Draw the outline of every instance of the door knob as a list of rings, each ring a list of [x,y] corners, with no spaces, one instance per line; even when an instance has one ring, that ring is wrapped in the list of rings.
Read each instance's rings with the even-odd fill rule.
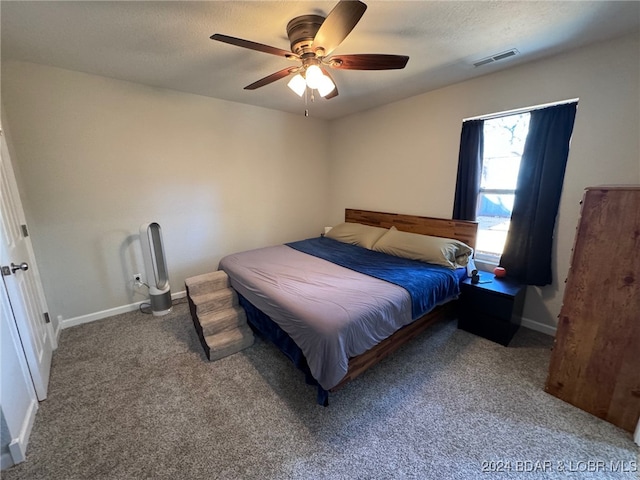
[[[27,263],[25,262],[24,262],[19,265],[15,265],[12,261],[11,266],[11,272],[15,274],[16,271],[18,270],[27,271],[29,267]]]

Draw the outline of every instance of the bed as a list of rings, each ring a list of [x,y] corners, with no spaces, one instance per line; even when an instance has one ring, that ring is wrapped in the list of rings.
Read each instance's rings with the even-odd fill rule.
[[[423,331],[434,322],[452,315],[460,281],[466,277],[466,268],[456,263],[439,265],[391,254],[384,247],[387,238],[402,235],[420,240],[435,237],[450,239],[465,246],[475,247],[477,223],[352,209],[346,209],[343,227],[363,229],[376,235],[358,244],[331,234],[324,236],[229,255],[220,260],[220,268],[226,272],[247,314],[248,323],[259,335],[273,342],[305,375],[307,383],[317,386],[317,402],[327,406],[329,393],[337,390]]]

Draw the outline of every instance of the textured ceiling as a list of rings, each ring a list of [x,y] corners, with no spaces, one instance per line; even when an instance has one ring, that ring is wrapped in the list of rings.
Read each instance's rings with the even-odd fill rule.
[[[15,59],[55,66],[165,88],[296,113],[304,112],[304,100],[293,94],[282,80],[253,91],[243,90],[244,86],[290,65],[287,59],[209,40],[210,34],[220,33],[289,50],[285,27],[294,16],[312,13],[326,16],[337,1],[236,1],[204,2],[136,1],[132,2],[58,1],[0,2],[2,60]],[[332,100],[319,99],[309,106],[311,116],[328,119],[336,118],[425,92],[446,85],[598,41],[619,36],[640,29],[640,2],[589,1],[408,1],[367,1],[368,9],[353,31],[334,53],[384,53],[408,55],[411,59],[404,70],[380,71],[331,71],[341,94]],[[515,47],[521,54],[510,59],[475,68],[473,63],[483,58]]]

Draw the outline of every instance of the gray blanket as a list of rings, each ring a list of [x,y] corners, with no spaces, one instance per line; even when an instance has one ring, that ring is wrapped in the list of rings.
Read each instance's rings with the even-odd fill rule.
[[[363,353],[380,342],[411,321],[411,300],[407,291],[401,287],[353,271],[282,245],[228,255],[221,260],[220,266],[230,277],[232,287],[279,325],[296,343],[304,354],[312,374],[323,388],[327,390],[337,385],[347,372],[349,358]]]

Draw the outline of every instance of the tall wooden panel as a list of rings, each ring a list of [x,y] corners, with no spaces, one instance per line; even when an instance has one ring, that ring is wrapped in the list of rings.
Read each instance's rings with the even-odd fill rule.
[[[631,432],[635,429],[640,413],[640,186],[588,187],[583,200],[581,217],[577,230],[575,244],[545,390],[559,398]]]

